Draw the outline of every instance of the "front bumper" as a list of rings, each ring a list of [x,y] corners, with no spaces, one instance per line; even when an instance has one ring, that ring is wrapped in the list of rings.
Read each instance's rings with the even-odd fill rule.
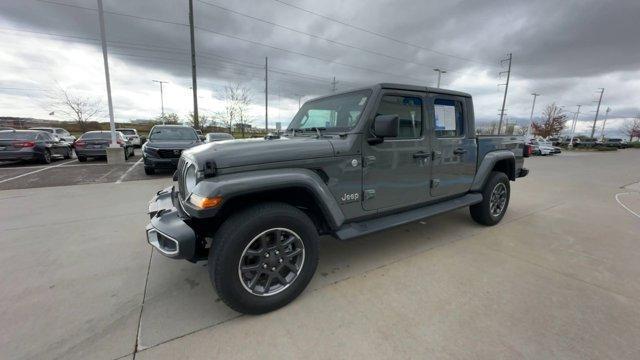
[[[146,227],[147,241],[160,252],[167,257],[178,259],[193,259],[195,256],[196,240],[196,235],[193,229],[185,222],[185,218],[174,205],[174,201],[177,201],[177,194],[172,186],[158,192],[150,201],[148,207],[148,213],[151,219],[150,223]]]
[[[145,154],[144,159],[144,165],[148,167],[156,168],[161,169],[176,169],[180,158],[163,158],[153,157]]]

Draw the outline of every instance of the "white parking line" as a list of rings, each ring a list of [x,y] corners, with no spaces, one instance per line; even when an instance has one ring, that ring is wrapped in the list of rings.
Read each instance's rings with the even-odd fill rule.
[[[78,161],[76,160],[66,162],[55,165],[49,166],[36,170],[12,177],[7,179],[1,180],[0,179],[0,183],[2,183],[14,180],[20,178],[43,171],[54,168],[60,167],[70,163],[73,162]]]
[[[117,184],[121,183],[128,174],[144,159],[142,158],[141,158],[136,162],[128,169],[123,174],[115,183]]]
[[[621,201],[619,198],[620,195],[630,194],[634,194],[633,193],[627,192],[625,193],[619,193],[615,195],[615,198],[616,200],[621,206],[632,214],[639,218],[640,218],[640,214],[637,213],[632,210],[623,203]]]

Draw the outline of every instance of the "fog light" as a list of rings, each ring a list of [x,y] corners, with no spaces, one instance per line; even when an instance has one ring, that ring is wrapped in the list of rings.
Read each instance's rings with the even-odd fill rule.
[[[202,197],[195,194],[191,194],[189,198],[189,202],[194,205],[202,209],[204,209],[216,207],[222,202],[223,198],[221,196],[211,197],[213,198]]]

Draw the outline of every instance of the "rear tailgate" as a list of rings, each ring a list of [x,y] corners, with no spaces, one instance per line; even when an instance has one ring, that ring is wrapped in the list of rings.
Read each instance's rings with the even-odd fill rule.
[[[86,140],[82,140],[86,143],[85,148],[88,149],[105,149],[109,146],[110,142],[110,140],[100,139],[90,139]]]

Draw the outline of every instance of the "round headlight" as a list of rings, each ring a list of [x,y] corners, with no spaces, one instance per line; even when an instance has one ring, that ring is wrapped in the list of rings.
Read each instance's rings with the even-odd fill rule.
[[[185,178],[184,182],[185,188],[187,195],[191,194],[197,182],[197,180],[196,169],[194,165],[190,165],[187,169],[185,173]]]

